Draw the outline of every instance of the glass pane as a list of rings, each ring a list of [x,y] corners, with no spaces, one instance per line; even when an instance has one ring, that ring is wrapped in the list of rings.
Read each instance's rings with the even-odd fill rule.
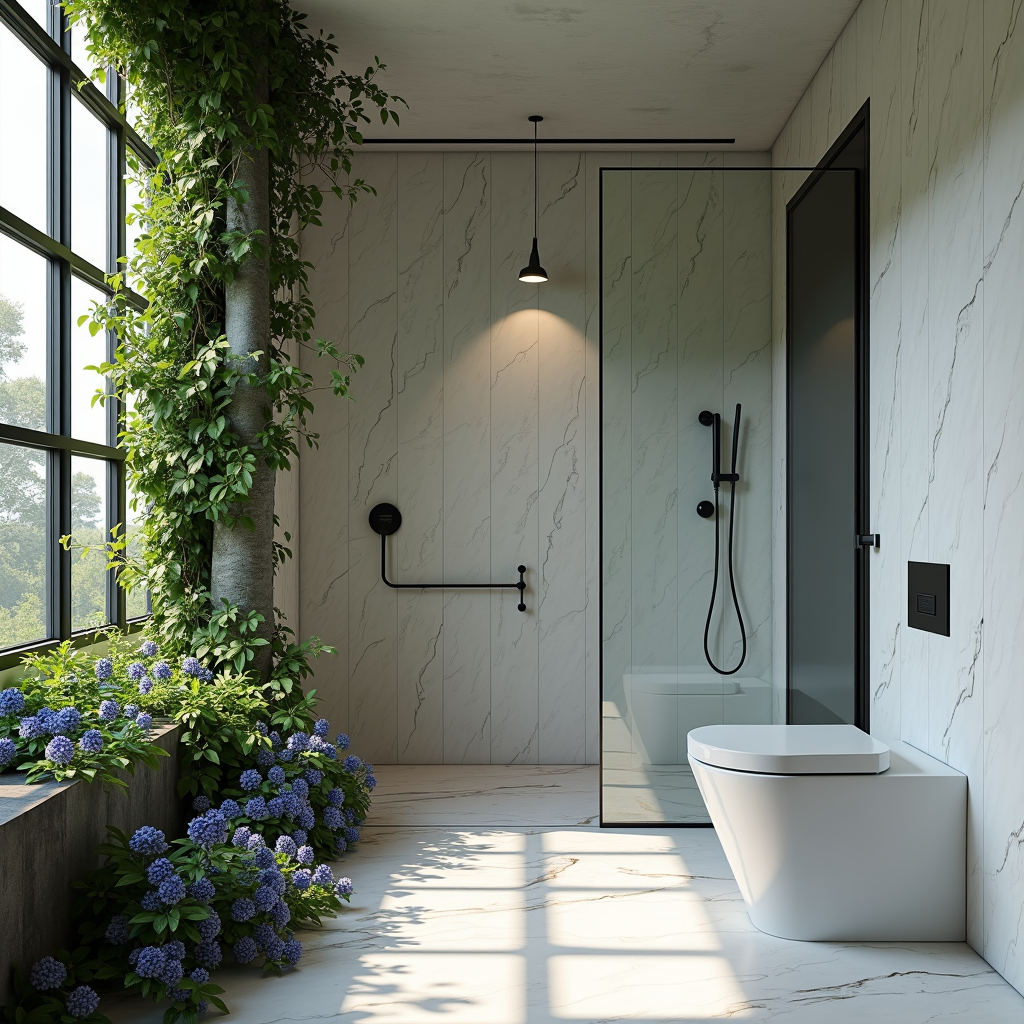
[[[138,183],[136,172],[130,171],[125,179],[126,199],[126,254],[130,261],[134,255],[136,243],[145,230],[142,220],[142,213],[145,209],[141,189]],[[133,274],[127,272],[126,278],[130,287],[137,289],[139,283]]]
[[[0,22],[0,204],[41,231],[48,231],[46,187],[47,68]]]
[[[107,445],[107,413],[105,407],[93,399],[97,391],[104,387],[103,379],[94,371],[85,369],[86,365],[99,366],[106,358],[107,348],[106,333],[101,331],[94,336],[89,332],[89,320],[79,327],[77,322],[79,317],[89,312],[93,303],[105,299],[104,293],[77,278],[72,277],[71,371],[71,433],[78,439]]]
[[[789,236],[789,474],[790,723],[797,724],[853,724],[855,709],[855,514],[856,418],[854,317],[856,294],[856,183],[853,171],[834,171],[821,177],[791,210]]]
[[[45,259],[0,233],[0,422],[38,430],[46,430],[46,371],[47,285],[48,265]]]
[[[125,530],[128,542],[127,557],[132,560],[141,559],[143,550],[142,545],[141,526],[145,517],[145,499],[129,490]],[[148,593],[140,587],[126,594],[126,613],[129,620],[150,614]]]
[[[83,26],[79,21],[71,26],[71,55],[74,62],[81,70],[87,73],[101,91],[105,93],[105,86],[97,75],[97,71],[99,67],[87,48],[86,34]]]
[[[108,130],[77,98],[72,104],[72,147],[71,246],[73,251],[100,269],[107,270],[108,190]]]
[[[107,557],[103,546],[107,539],[107,516],[106,483],[107,465],[105,461],[73,456],[72,461],[72,536],[75,549],[72,553],[72,631],[105,625],[107,621],[106,609]],[[83,554],[82,546],[92,549]]]
[[[772,480],[771,461],[771,263],[771,171],[700,169],[679,170],[606,170],[603,177],[602,494],[602,820],[603,824],[708,823],[709,816],[688,761],[687,736],[692,729],[717,724],[773,722],[771,567]],[[721,473],[739,476],[713,487],[716,443]],[[729,568],[733,568],[741,622],[733,602]]]
[[[44,452],[0,443],[0,649],[46,638],[46,460]]]

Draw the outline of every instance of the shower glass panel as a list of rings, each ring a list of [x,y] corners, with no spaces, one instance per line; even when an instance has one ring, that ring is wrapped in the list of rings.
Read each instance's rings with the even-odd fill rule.
[[[781,202],[784,169],[695,167],[603,169],[601,173],[602,603],[602,824],[706,824],[710,821],[687,761],[686,733],[702,725],[785,721],[785,681],[772,676],[772,216],[773,186]],[[712,481],[713,437],[720,431],[721,482],[717,492]],[[730,582],[729,539],[733,499],[732,581],[746,630],[741,631]],[[737,481],[729,480],[738,404]],[[717,594],[708,620],[715,577],[716,527],[719,540]]]

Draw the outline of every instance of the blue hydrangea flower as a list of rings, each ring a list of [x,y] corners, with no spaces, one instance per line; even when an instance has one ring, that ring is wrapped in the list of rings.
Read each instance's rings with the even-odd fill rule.
[[[94,989],[86,985],[79,985],[69,995],[66,1002],[66,1009],[68,1014],[77,1019],[86,1018],[93,1014],[99,1006],[100,998]]]
[[[264,869],[260,874],[262,882],[274,889],[278,896],[283,895],[286,889],[287,883],[281,871],[275,867],[271,869]]]
[[[220,963],[223,956],[220,944],[214,941],[206,939],[195,947],[193,954],[194,959],[198,962],[212,969],[216,969]],[[201,926],[203,922],[200,922],[200,932]]]
[[[347,877],[343,877],[335,884],[335,894],[340,898],[345,898],[351,895],[354,891],[354,887],[351,879]]]
[[[275,785],[280,785],[284,783],[286,777],[284,769],[276,765],[268,771],[268,780]]]
[[[344,750],[348,749],[350,745],[350,740],[347,734],[343,733],[339,733],[336,738],[336,746],[341,749]]]
[[[204,877],[197,880],[188,886],[189,895],[193,898],[202,902],[208,902],[213,899],[216,894],[216,889],[212,882]]]
[[[37,716],[29,716],[20,719],[19,728],[19,736],[24,739],[36,739],[48,734],[44,722]]]
[[[246,847],[249,839],[252,834],[250,829],[246,825],[241,825],[236,828],[233,834],[231,842],[233,846],[241,848]]]
[[[166,943],[163,947],[166,959],[176,959],[180,960],[184,958],[186,951],[184,943],[180,940],[175,939]]]
[[[261,869],[271,868],[276,864],[275,853],[265,846],[261,846],[254,851],[254,861],[256,866]]]
[[[283,854],[291,859],[297,852],[297,847],[292,837],[287,835],[281,835],[277,840],[275,846],[275,851],[279,854]]]
[[[350,755],[345,758],[343,763],[346,770],[350,772],[357,772],[362,765],[362,763],[359,757],[355,755]]]
[[[344,803],[345,796],[343,790],[335,786],[328,794],[328,803],[336,807],[341,807]]]
[[[160,857],[152,862],[147,869],[147,877],[150,884],[156,886],[167,879],[174,875],[174,866],[168,858],[164,857]]]
[[[307,841],[307,833],[301,829],[297,829],[292,832],[292,837],[297,847],[305,846]]]
[[[128,942],[130,935],[130,928],[128,920],[122,915],[115,915],[109,923],[105,933],[105,941],[112,945],[123,945]]]
[[[316,885],[327,888],[332,887],[334,883],[333,873],[329,865],[325,864],[321,864],[314,869],[312,876],[312,882]]]
[[[109,722],[114,722],[120,713],[120,707],[117,701],[112,699],[106,699],[100,703],[99,710],[99,717],[102,721]]]
[[[17,753],[17,747],[15,742],[8,737],[0,738],[0,767],[4,767],[14,759]]]
[[[360,833],[358,828],[353,827],[346,827],[343,831],[345,838],[350,845],[360,841]]]
[[[149,890],[143,896],[140,902],[142,909],[146,911],[155,912],[161,910],[162,904],[159,896],[156,890]]]
[[[298,753],[308,749],[310,738],[308,734],[302,731],[294,731],[288,739],[287,744],[288,749]]]
[[[256,769],[248,769],[242,772],[239,781],[241,788],[248,791],[253,791],[259,789],[264,779]]]
[[[312,752],[321,754],[325,756],[330,760],[336,758],[336,751],[333,745],[329,742],[318,736],[313,735],[310,740],[308,749]]]
[[[343,812],[344,818],[347,824],[352,824],[355,818],[355,812],[350,808],[345,808]]]
[[[197,923],[197,929],[203,942],[210,942],[217,937],[222,928],[222,923],[220,917],[216,911],[211,910],[209,916],[205,919]],[[200,959],[197,955],[196,959]]]
[[[153,681],[148,676],[144,676],[139,682],[138,688],[141,695],[145,696],[151,692],[153,685]]]
[[[152,723],[152,719],[151,715],[145,712],[141,712],[135,719],[135,723],[144,733],[150,729]]]
[[[286,927],[291,918],[291,912],[286,902],[279,899],[270,912],[273,922],[278,929],[282,929]]]
[[[134,681],[140,680],[147,672],[145,664],[137,661],[130,664],[127,669],[128,678]]]
[[[241,815],[242,811],[240,805],[234,800],[230,798],[226,798],[220,806],[221,813],[229,820]]]
[[[141,978],[157,978],[164,969],[165,957],[162,949],[157,946],[147,946],[140,951],[135,966],[135,971]]]
[[[183,1003],[188,1002],[191,998],[191,989],[173,988],[168,991],[168,996],[171,1001],[179,1002]]]
[[[303,809],[298,817],[299,824],[305,829],[310,829],[314,827],[316,823],[315,815],[312,809],[308,807]]]
[[[183,659],[181,665],[182,672],[187,675],[194,677],[198,676],[202,669],[200,662],[194,657],[189,656]]]
[[[364,780],[368,790],[372,791],[377,785],[377,781],[375,777],[372,772],[369,772]]]
[[[211,806],[210,798],[205,795],[200,794],[195,797],[192,804],[194,811],[201,814],[209,810]]]
[[[335,836],[335,848],[338,853],[342,853],[346,850],[348,845],[345,839],[341,836]]]
[[[304,891],[308,889],[312,882],[312,872],[307,868],[300,868],[295,871],[292,876],[292,882],[296,889],[300,891]]]
[[[81,714],[75,707],[67,707],[57,712],[53,717],[51,731],[67,735],[74,733],[79,728],[81,721]]]
[[[199,679],[204,682],[210,682],[213,678],[213,671],[205,667],[200,669],[198,676]]]
[[[305,778],[295,778],[292,784],[292,791],[302,798],[307,797],[309,792],[309,786]]]
[[[192,981],[201,985],[206,984],[209,980],[210,976],[209,971],[201,967],[194,969],[189,976]]]
[[[146,640],[141,644],[139,649],[143,656],[148,657],[154,657],[158,652],[158,646],[153,640]]]
[[[186,895],[186,889],[184,881],[179,877],[175,875],[167,879],[160,884],[157,891],[160,899],[165,905],[174,905],[181,901]]]
[[[277,901],[278,895],[272,887],[264,885],[257,888],[253,895],[253,900],[259,911],[269,911]]]
[[[283,954],[285,943],[281,938],[274,934],[263,947],[265,956],[270,960],[279,960]]]
[[[276,759],[273,751],[265,747],[261,747],[256,756],[256,763],[261,767],[267,767],[274,764]]]
[[[129,848],[134,852],[142,854],[157,855],[166,851],[168,847],[163,831],[150,826],[143,826],[134,833],[129,842]]]
[[[300,814],[303,806],[303,802],[292,790],[286,790],[280,795],[283,803],[284,812],[288,817],[293,819]]]
[[[323,780],[323,774],[320,770],[313,768],[305,770],[304,777],[309,786],[314,787],[319,786]]]
[[[8,688],[0,691],[0,717],[19,714],[24,710],[25,704],[24,696],[19,688]]]
[[[45,749],[45,756],[51,761],[60,766],[65,766],[70,763],[74,756],[74,744],[66,736],[56,735],[47,745]]]
[[[284,801],[280,796],[276,796],[267,801],[267,808],[269,816],[274,817],[280,817],[284,813],[285,807]]]
[[[259,947],[264,948],[271,942],[276,935],[274,928],[268,923],[261,923],[254,928],[253,936]]]
[[[125,706],[123,710],[124,717],[128,719],[133,719],[137,717],[141,710],[140,705],[130,703]]]
[[[256,731],[261,735],[265,737],[269,735],[269,729],[267,724],[262,721],[258,721],[255,725]]]
[[[95,675],[100,681],[109,679],[113,674],[113,664],[111,659],[107,658],[100,658],[95,663]]]
[[[255,851],[262,847],[266,846],[265,840],[261,834],[257,833],[253,833],[249,837],[246,844],[246,848],[250,851]]]
[[[256,958],[259,952],[256,943],[253,938],[249,936],[245,936],[233,945],[233,953],[237,962],[241,964],[245,964],[249,963]]]
[[[302,954],[302,943],[298,940],[293,938],[284,943],[283,957],[286,962],[293,966],[297,964],[301,958]]]
[[[91,729],[86,731],[80,739],[79,744],[82,750],[88,753],[99,753],[103,747],[103,736],[99,729]]]
[[[307,845],[303,845],[298,848],[296,854],[296,858],[299,863],[306,866],[312,865],[315,858],[315,853],[312,847]]]
[[[313,730],[316,735],[325,736],[328,734],[330,726],[328,720],[324,718],[319,718],[314,725]]]
[[[152,666],[151,672],[154,678],[159,679],[169,679],[172,675],[172,670],[166,661],[159,661]]]
[[[277,759],[284,763],[288,763],[292,761],[294,757],[294,751],[287,749],[280,750],[277,755]]]
[[[204,815],[194,818],[188,825],[187,832],[190,839],[195,843],[207,849],[211,849],[215,845],[226,842],[228,835],[228,828],[227,821],[222,813],[217,809],[207,811]]]
[[[268,737],[271,742],[271,746],[276,749],[282,746],[282,740],[280,734],[276,730],[269,732]]]
[[[184,969],[181,960],[165,955],[163,968],[157,976],[159,980],[166,985],[173,986],[184,976]]]
[[[247,897],[243,897],[235,900],[231,907],[231,914],[232,918],[235,922],[242,923],[249,921],[254,917],[257,911],[255,903]]]
[[[268,812],[266,802],[262,796],[251,797],[246,803],[245,808],[246,816],[254,820],[261,820],[268,816]]]
[[[60,988],[63,984],[67,977],[67,969],[65,965],[51,956],[47,956],[38,961],[33,967],[30,974],[30,984],[39,991],[47,991]]]
[[[328,805],[324,810],[322,815],[324,824],[331,830],[337,830],[341,828],[343,824],[343,818],[341,812],[337,807]]]

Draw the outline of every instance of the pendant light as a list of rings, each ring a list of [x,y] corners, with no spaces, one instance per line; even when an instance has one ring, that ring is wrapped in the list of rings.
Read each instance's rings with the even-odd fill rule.
[[[538,248],[537,232],[538,218],[538,188],[537,165],[537,124],[544,119],[539,115],[530,115],[529,120],[534,124],[534,175],[535,209],[534,235],[531,254],[528,265],[519,272],[519,281],[526,283],[542,283],[548,280],[547,273],[540,264]]]

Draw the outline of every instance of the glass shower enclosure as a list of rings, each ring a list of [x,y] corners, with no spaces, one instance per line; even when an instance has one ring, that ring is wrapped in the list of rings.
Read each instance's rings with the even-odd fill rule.
[[[785,679],[773,679],[773,516],[783,480],[773,481],[772,243],[773,183],[780,202],[787,170],[705,167],[604,168],[601,173],[601,490],[602,824],[708,824],[709,818],[687,762],[686,733],[708,724],[785,722]],[[738,481],[723,480],[716,492],[712,479],[714,429],[702,413],[721,414],[721,471],[729,472],[735,428]],[[734,515],[731,553],[737,610],[730,585],[729,517]],[[716,528],[719,542],[716,587]]]

